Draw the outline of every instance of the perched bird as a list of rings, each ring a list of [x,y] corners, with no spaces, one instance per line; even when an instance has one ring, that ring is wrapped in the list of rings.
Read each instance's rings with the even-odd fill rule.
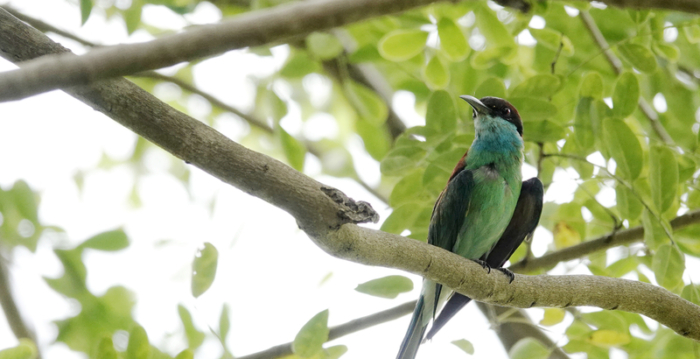
[[[457,164],[445,188],[436,201],[431,218],[427,242],[475,261],[486,267],[494,267],[513,279],[513,273],[501,267],[525,238],[531,235],[538,223],[542,208],[543,186],[536,177],[522,183],[521,167],[523,160],[522,122],[516,109],[507,101],[494,97],[485,97],[480,100],[473,96],[460,96],[472,106],[476,135],[471,147]],[[440,284],[424,278],[423,287],[406,334],[396,359],[411,359],[415,357],[429,324],[435,317],[442,288]],[[448,301],[428,334],[429,339],[459,310],[469,302],[469,298],[460,294],[454,294]]]

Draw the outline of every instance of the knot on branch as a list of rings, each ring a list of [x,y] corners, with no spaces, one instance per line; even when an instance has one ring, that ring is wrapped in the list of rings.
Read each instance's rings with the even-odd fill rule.
[[[369,222],[376,223],[379,221],[379,216],[369,203],[362,201],[356,201],[348,197],[341,191],[335,188],[323,186],[321,190],[336,203],[342,207],[337,214],[343,223],[365,223]]]

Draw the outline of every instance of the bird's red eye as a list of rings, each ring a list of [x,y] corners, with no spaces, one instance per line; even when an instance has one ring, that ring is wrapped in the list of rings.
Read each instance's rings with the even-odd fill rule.
[[[505,110],[505,114],[508,115],[511,113],[511,109],[510,108],[506,108]]]

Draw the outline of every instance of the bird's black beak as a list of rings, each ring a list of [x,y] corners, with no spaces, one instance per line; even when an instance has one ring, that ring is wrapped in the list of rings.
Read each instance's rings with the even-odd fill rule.
[[[472,96],[467,95],[463,95],[459,97],[464,100],[470,104],[474,110],[474,115],[480,114],[485,115],[490,113],[490,109],[483,103],[478,99]]]

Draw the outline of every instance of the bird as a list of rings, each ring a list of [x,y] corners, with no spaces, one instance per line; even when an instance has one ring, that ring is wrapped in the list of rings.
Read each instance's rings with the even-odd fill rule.
[[[459,96],[471,106],[475,129],[475,138],[469,149],[457,163],[444,189],[437,198],[431,217],[428,234],[428,243],[453,252],[480,264],[489,270],[493,267],[509,277],[511,283],[514,279],[513,273],[501,267],[524,239],[532,236],[541,215],[544,189],[540,179],[534,178],[522,182],[523,144],[523,124],[517,109],[506,100],[495,97],[484,97],[480,99],[467,95]],[[431,338],[471,299],[458,293],[452,294],[436,319],[436,315],[442,290],[442,285],[424,278],[422,289],[396,359],[414,359],[430,322],[435,320],[426,338]]]

